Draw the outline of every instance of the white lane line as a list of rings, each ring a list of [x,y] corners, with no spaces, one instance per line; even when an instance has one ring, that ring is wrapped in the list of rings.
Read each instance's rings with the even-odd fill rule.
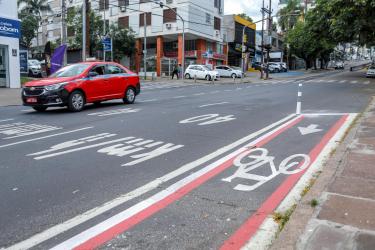
[[[41,140],[44,139],[58,136],[68,134],[77,132],[93,128],[94,127],[85,127],[83,128],[82,128],[74,130],[64,132],[50,135],[36,138],[20,141],[7,144],[3,145],[0,145],[0,148],[4,148],[7,147],[24,143]]]
[[[366,85],[370,84],[370,81],[365,81],[364,84]]]
[[[220,105],[227,104],[230,102],[221,102],[217,103],[207,104],[199,106],[199,108],[201,108],[206,107]]]
[[[356,115],[356,113],[303,113],[304,116],[341,116],[349,114],[350,115]]]
[[[353,84],[357,84],[359,82],[357,81],[352,81],[349,83]]]
[[[58,250],[73,249],[86,242],[96,236],[108,230],[123,221],[133,216],[176,192],[185,186],[221,165],[225,162],[229,160],[268,137],[286,127],[300,118],[300,116],[298,116],[293,119],[275,128],[274,129],[242,147],[218,160],[180,180],[163,190],[144,200],[96,225],[50,249],[53,250]]]
[[[234,90],[230,90],[229,89],[225,90],[222,91],[226,92],[232,92]]]
[[[221,91],[219,91],[215,90],[217,91],[212,91],[209,93],[216,94],[214,93],[219,93]]]
[[[336,80],[335,80],[330,80],[326,82],[331,83],[336,82]]]
[[[4,120],[0,120],[0,122],[13,121],[15,119],[2,119]]]
[[[186,96],[177,96],[173,97],[173,99],[175,99],[186,98]]]
[[[347,82],[347,80],[342,80],[338,83],[343,83]]]
[[[158,101],[158,99],[148,99],[146,100],[141,100],[140,103],[144,103],[149,102]]]
[[[239,146],[284,123],[293,118],[296,114],[292,114],[262,129],[217,150],[201,158],[182,166],[179,168],[136,189],[104,204],[72,218],[60,224],[54,226],[10,247],[9,249],[29,249],[64,232],[73,228],[89,220],[114,208],[131,200],[141,196],[171,180],[190,171],[215,158]]]
[[[194,96],[200,96],[206,94],[203,92],[202,93],[198,93],[192,95]]]

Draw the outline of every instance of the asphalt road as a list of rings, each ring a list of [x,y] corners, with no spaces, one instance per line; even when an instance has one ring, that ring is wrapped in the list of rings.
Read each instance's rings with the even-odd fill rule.
[[[363,112],[375,90],[375,81],[363,77],[363,73],[348,72],[301,80],[285,79],[259,83],[231,85],[186,85],[146,84],[134,105],[124,105],[118,101],[107,102],[98,108],[89,106],[81,113],[71,113],[64,109],[51,109],[44,113],[37,113],[23,106],[1,107],[0,112],[0,207],[0,247],[19,249],[44,249],[56,246],[60,249],[80,248],[181,249],[205,249],[242,246],[255,233],[242,228],[253,227],[255,232],[262,220],[254,220],[254,215],[262,209],[272,212],[307,169],[330,139],[350,119],[348,114]],[[298,86],[301,82],[303,116],[295,115]],[[292,161],[298,161],[297,165],[289,166]],[[290,189],[285,189],[285,183],[290,183]]]

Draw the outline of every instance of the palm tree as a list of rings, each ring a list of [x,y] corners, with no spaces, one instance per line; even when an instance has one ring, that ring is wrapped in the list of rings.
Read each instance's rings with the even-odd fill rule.
[[[303,13],[303,9],[301,5],[300,4],[300,0],[289,0],[286,7],[283,8],[279,10],[278,14],[279,18],[278,23],[280,27],[283,32],[287,31],[293,28],[297,22],[299,17],[295,14],[298,12],[302,14]]]
[[[18,6],[21,6],[19,5],[24,4],[23,8],[21,9],[21,13],[26,13],[30,15],[34,15],[37,17],[38,21],[38,30],[40,26],[42,19],[42,12],[47,11],[51,11],[51,8],[48,2],[48,0],[18,0]],[[37,47],[39,47],[38,31],[37,34]]]

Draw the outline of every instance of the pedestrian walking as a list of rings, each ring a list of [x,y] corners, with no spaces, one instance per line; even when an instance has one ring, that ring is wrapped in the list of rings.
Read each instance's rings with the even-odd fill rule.
[[[175,74],[178,80],[179,75],[178,72],[178,67],[176,64],[172,72],[172,79],[174,79]]]
[[[182,75],[180,75],[184,72],[181,72],[182,68],[180,63],[177,68],[177,70],[178,78],[182,78]]]

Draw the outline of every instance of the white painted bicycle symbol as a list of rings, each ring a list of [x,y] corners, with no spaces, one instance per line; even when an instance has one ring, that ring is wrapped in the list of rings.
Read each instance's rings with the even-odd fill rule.
[[[232,182],[233,179],[238,178],[246,179],[256,183],[249,185],[239,184],[234,187],[235,190],[244,191],[252,191],[256,189],[267,182],[271,180],[280,174],[290,175],[298,173],[302,171],[310,165],[310,157],[305,154],[298,154],[292,155],[284,159],[280,164],[277,169],[274,162],[275,157],[268,155],[268,150],[263,148],[257,148],[253,149],[247,150],[239,155],[233,162],[234,166],[238,167],[237,171],[231,176],[221,180],[227,182]],[[271,171],[271,175],[267,176],[260,175],[259,173],[254,173],[255,170],[267,164]]]

